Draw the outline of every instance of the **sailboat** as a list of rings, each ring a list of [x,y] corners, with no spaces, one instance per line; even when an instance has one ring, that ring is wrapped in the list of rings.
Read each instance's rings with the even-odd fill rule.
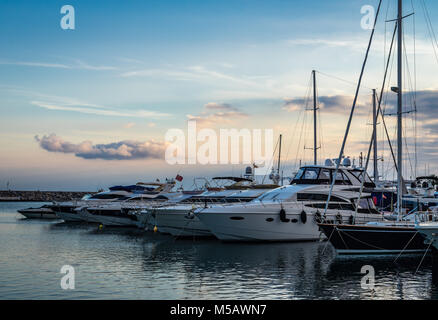
[[[398,11],[393,40],[397,31],[398,39],[398,75],[398,87],[392,89],[397,95],[397,162],[396,166],[397,174],[397,211],[398,217],[397,221],[391,222],[387,222],[369,223],[361,225],[355,224],[341,224],[322,222],[319,226],[339,254],[382,254],[423,252],[429,249],[423,238],[415,227],[417,222],[403,221],[403,196],[406,192],[402,175],[403,137],[402,119],[403,109],[403,82],[403,59],[403,18],[403,0],[398,0]],[[353,103],[349,121],[341,150],[341,157],[343,153],[351,122],[354,111],[355,104]],[[367,58],[370,49],[380,8],[382,1],[380,1],[379,7],[367,51]],[[356,94],[355,102],[356,100],[367,59],[366,57],[362,70]],[[419,213],[415,216],[415,220],[421,219],[425,219],[423,215]],[[388,58],[388,66],[389,64],[390,54]],[[382,94],[384,87],[382,86]]]

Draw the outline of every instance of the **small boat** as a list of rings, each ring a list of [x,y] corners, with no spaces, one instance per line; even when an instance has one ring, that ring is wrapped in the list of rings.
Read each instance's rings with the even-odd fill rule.
[[[56,213],[52,210],[51,205],[44,205],[38,208],[30,208],[18,210],[17,211],[24,216],[29,219],[58,219],[60,218],[56,216]]]

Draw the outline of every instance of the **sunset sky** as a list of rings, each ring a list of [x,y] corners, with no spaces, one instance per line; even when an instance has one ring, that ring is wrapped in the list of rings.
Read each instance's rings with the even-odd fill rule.
[[[303,112],[312,69],[316,69],[320,102],[320,134],[321,140],[320,160],[337,157],[346,125],[370,32],[361,28],[361,8],[365,5],[377,6],[377,0],[283,1],[234,0],[210,1],[150,1],[30,1],[0,1],[0,149],[0,189],[5,189],[8,180],[12,189],[69,190],[94,190],[112,185],[175,177],[177,173],[183,175],[185,187],[190,187],[193,177],[242,173],[242,166],[170,166],[163,160],[164,136],[170,128],[186,129],[188,119],[196,119],[201,126],[218,130],[222,128],[274,129],[276,139],[280,133],[284,135],[283,161],[291,163],[283,169],[290,175],[297,161],[311,162],[311,146],[311,112]],[[414,1],[416,15],[406,18],[405,33],[406,47],[405,90],[417,92],[418,174],[425,174],[425,167],[438,174],[436,165],[438,129],[436,106],[438,99],[438,61],[428,31],[421,1]],[[395,18],[395,0],[384,0],[369,61],[359,99],[358,108],[345,154],[357,159],[361,151],[366,152],[371,133],[371,88],[381,88],[385,58],[393,28],[393,22],[383,22]],[[405,163],[407,178],[412,175],[414,143],[413,114],[406,114],[406,131],[408,152]],[[62,30],[60,8],[67,3],[75,8],[75,30]],[[382,143],[385,162],[380,164],[388,180],[393,178],[387,143]],[[425,0],[435,31],[438,26],[438,4],[431,0]],[[391,112],[395,97],[390,92],[385,98],[387,110]],[[393,116],[387,116],[391,138],[395,137]],[[412,111],[411,95],[406,95],[405,111]],[[396,86],[395,63],[388,86]],[[405,15],[413,12],[411,1],[405,1]],[[379,127],[379,139],[383,140],[383,130]]]

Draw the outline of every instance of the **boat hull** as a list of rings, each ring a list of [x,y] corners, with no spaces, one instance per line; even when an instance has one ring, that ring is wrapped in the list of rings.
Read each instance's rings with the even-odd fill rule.
[[[170,234],[177,237],[212,237],[213,235],[207,227],[194,215],[192,206],[181,206],[177,207],[165,208],[155,210],[155,221],[159,232]]]
[[[84,208],[85,209],[78,210],[78,213],[81,217],[83,219],[90,222],[101,224],[105,226],[124,227],[136,227],[140,228],[142,223],[138,220],[136,215],[129,215],[122,213],[122,210],[112,210],[111,214],[107,209],[105,214],[99,213],[99,210],[95,213],[88,210]]]
[[[65,212],[61,212],[57,211],[56,214],[56,216],[68,223],[69,222],[84,222],[84,220],[76,213]]]
[[[319,226],[339,254],[389,254],[412,253],[418,253],[425,252],[427,249],[424,239],[416,229],[412,227],[376,226],[364,225],[347,225],[325,224],[319,224]]]
[[[297,242],[318,241],[324,238],[319,229],[318,224],[323,218],[320,209],[296,202],[288,203],[273,203],[265,204],[256,202],[244,205],[218,206],[196,210],[195,214],[216,237],[223,241],[262,242]],[[336,210],[328,209],[325,219],[327,221],[335,221],[337,220],[345,222],[353,218],[354,212],[347,210]],[[358,214],[356,218],[366,221],[378,221],[382,219],[381,214]]]
[[[433,223],[419,224],[416,228],[421,235],[425,238],[428,243],[432,242],[431,244],[437,251],[438,249],[438,223],[434,222],[436,223]]]
[[[28,219],[46,219],[50,220],[59,219],[55,213],[56,212],[50,211],[32,211],[22,210],[18,210],[19,213]]]
[[[231,213],[233,214],[217,212],[218,213],[202,213],[198,214],[198,218],[206,225],[217,238],[223,241],[234,242],[287,242],[310,241],[318,241],[320,238],[320,233],[317,225],[314,221],[313,215],[309,215],[306,223],[301,222],[298,214],[293,214],[286,216],[291,222],[283,222],[279,219],[278,214],[266,213],[260,213],[256,212],[243,214]]]

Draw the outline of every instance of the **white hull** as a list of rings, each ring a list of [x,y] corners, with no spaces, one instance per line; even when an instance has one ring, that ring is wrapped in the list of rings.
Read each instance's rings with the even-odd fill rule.
[[[77,210],[77,213],[80,218],[84,221],[92,223],[99,223],[99,222],[95,217],[94,215],[90,214],[87,210],[83,209],[84,210]]]
[[[84,222],[84,220],[76,213],[57,212],[56,212],[56,216],[58,217],[66,222]]]
[[[101,224],[105,226],[110,226],[131,227],[141,227],[141,223],[138,221],[123,217],[110,216],[102,215],[93,215],[87,212],[86,210],[83,210],[80,215],[87,221]]]
[[[281,222],[280,215],[281,205],[271,205],[268,208],[260,205],[253,205],[230,207],[218,207],[207,209],[206,211],[200,210],[195,214],[216,237],[223,241],[242,241],[246,242],[257,241],[284,242],[317,241],[325,237],[319,230],[315,217],[316,209],[306,208],[306,222],[304,223],[301,218],[301,213],[303,209],[301,205],[293,205],[290,207],[285,206],[286,217],[290,222]],[[328,219],[336,220],[336,215],[341,214],[344,222],[348,221],[352,215],[352,211],[341,212],[329,210],[327,215]],[[375,216],[375,220],[381,220],[381,215],[359,214],[357,219],[372,221],[371,216]]]
[[[432,244],[431,244],[434,248],[438,250],[438,223],[422,223],[424,224],[419,224],[416,228],[420,234],[421,234],[426,238],[428,242],[432,241]]]
[[[155,221],[159,232],[163,233],[167,233],[177,237],[189,237],[193,236],[200,237],[210,237],[214,235],[209,230],[193,213],[193,209],[191,205],[185,205],[181,206],[177,206],[157,209],[155,211]]]
[[[151,209],[146,209],[141,212],[141,213],[137,215],[138,217],[140,228],[144,228],[144,229],[152,231],[155,228],[156,224],[155,214],[154,214],[149,210]]]

